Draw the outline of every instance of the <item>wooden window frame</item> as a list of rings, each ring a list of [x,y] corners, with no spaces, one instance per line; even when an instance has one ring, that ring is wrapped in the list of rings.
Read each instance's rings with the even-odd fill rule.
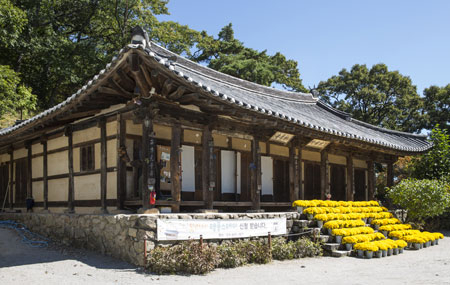
[[[90,145],[82,146],[80,148],[80,172],[87,172],[95,170],[95,144],[88,144]],[[92,161],[90,166],[89,161],[85,162],[85,159],[88,159],[88,157],[84,158],[83,154],[83,150],[87,150],[86,151],[86,156],[88,156],[88,152],[87,151],[90,147],[92,149],[91,154],[91,159]]]

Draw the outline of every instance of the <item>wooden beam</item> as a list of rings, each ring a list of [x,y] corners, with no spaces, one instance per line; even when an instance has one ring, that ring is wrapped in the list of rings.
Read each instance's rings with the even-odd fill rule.
[[[32,198],[33,193],[32,192],[32,146],[31,142],[27,142],[26,144],[27,152],[27,197],[25,198],[29,199]]]
[[[260,210],[260,199],[262,187],[261,158],[261,152],[259,146],[259,140],[254,137],[252,141],[252,161],[253,165],[251,173],[252,182],[251,185],[251,190],[252,210]]]
[[[121,92],[127,96],[120,95],[126,98],[132,98],[134,96],[133,93],[130,92],[125,89],[118,83],[112,78],[109,78],[108,81],[108,83],[112,85],[112,87],[119,91],[119,96]],[[104,90],[102,89],[102,94]]]
[[[44,139],[40,141],[43,146],[43,204],[44,210],[48,210],[48,162],[47,145],[47,141],[48,140]]]
[[[323,201],[326,197],[326,195],[330,193],[329,186],[329,179],[328,164],[329,166],[328,159],[328,153],[326,149],[323,149],[321,152],[320,176],[321,186],[321,198]]]
[[[105,86],[101,86],[98,88],[98,92],[101,93],[111,95],[118,96],[122,97],[126,99],[130,99],[134,96],[133,95],[132,93],[125,90],[126,89],[120,88],[119,90]],[[113,82],[114,86],[118,85],[118,84],[111,80]]]
[[[117,114],[117,133],[116,137],[117,157],[117,209],[120,210],[124,209],[124,203],[126,196],[126,161],[122,157],[122,151],[126,151],[126,122],[123,118],[123,114]]]
[[[303,175],[302,158],[302,146],[300,143],[298,146],[298,154],[296,158],[297,162],[296,160],[297,171],[296,169],[297,175],[297,181],[299,190],[298,190],[300,198],[299,196],[299,198],[303,200],[305,199],[305,195],[304,191],[303,180],[302,173]]]
[[[13,194],[14,176],[14,150],[11,146],[10,151],[10,170],[9,189],[9,206],[11,210],[13,209],[14,205]]]
[[[212,139],[211,130],[209,125],[204,127],[202,138],[202,193],[202,197],[207,209],[212,209],[213,206],[212,201],[209,197],[214,195],[210,194],[210,185],[209,176],[210,166],[209,168],[210,160],[210,151],[209,144]]]
[[[368,170],[368,189],[367,198],[368,200],[372,200],[376,197],[374,197],[375,193],[375,179],[374,162],[373,160],[369,160],[368,162],[367,160]]]
[[[393,162],[391,161],[387,163],[387,179],[386,183],[387,187],[392,187],[394,184],[394,179]]]
[[[296,149],[294,144],[290,144],[289,149],[289,180],[290,198],[290,202],[294,202],[294,201],[299,199],[298,186],[298,175],[297,177],[298,172],[296,171],[298,167],[298,165],[296,162]]]
[[[167,97],[170,92],[171,92],[173,87],[174,87],[174,82],[170,79],[169,78],[165,80],[161,91],[161,95],[165,97]]]
[[[173,100],[177,100],[182,97],[184,93],[186,90],[187,89],[183,86],[179,86],[176,90],[168,95],[168,99]]]
[[[105,214],[108,213],[107,208],[106,199],[107,201],[107,149],[106,126],[106,120],[105,118],[101,118],[99,122],[100,132],[100,145],[101,171],[100,175],[101,205],[101,212]]]
[[[347,201],[353,201],[354,199],[354,173],[353,158],[351,154],[349,154],[346,156],[347,166],[346,164],[347,176],[347,180],[346,185],[347,183],[347,193],[346,195]]]
[[[73,135],[72,126],[68,126],[65,130],[65,134],[68,138],[68,167],[69,173],[68,194],[68,207],[67,212],[69,213],[73,213],[75,212],[74,207],[74,177],[73,156]]]
[[[172,128],[172,134],[170,156],[170,162],[171,184],[171,192],[172,200],[178,202],[172,206],[172,212],[180,212],[181,190],[181,179],[180,181],[181,175],[180,171],[181,163],[180,149],[181,141],[181,127],[179,124],[175,124]]]

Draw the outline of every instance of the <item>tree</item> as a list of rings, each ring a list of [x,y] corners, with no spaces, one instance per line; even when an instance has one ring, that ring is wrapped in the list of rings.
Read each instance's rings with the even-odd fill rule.
[[[422,118],[421,112],[423,103],[409,77],[403,76],[397,71],[389,71],[385,64],[377,64],[368,69],[366,65],[355,64],[349,72],[345,68],[341,70],[337,76],[333,76],[326,81],[321,81],[317,88],[323,100],[338,109],[351,114],[356,119],[375,125],[391,129],[410,132],[417,132],[421,130]]]
[[[446,129],[450,134],[450,85],[449,83],[446,87],[431,86],[423,91],[425,99],[424,102],[424,110],[426,114],[424,122],[424,128],[431,129],[438,124],[441,129]]]
[[[433,145],[433,147],[426,153],[418,157],[413,158],[411,166],[412,170],[411,176],[418,179],[437,179],[450,178],[450,136],[446,130],[441,130],[438,126],[432,130],[430,139]]]
[[[411,179],[405,179],[388,190],[388,196],[394,203],[407,211],[407,219],[420,224],[424,223],[425,219],[434,217],[443,214],[450,206],[450,185],[440,180],[431,180],[425,179],[421,180]]]
[[[297,62],[293,60],[287,60],[285,56],[278,52],[272,56],[267,54],[266,50],[260,52],[244,46],[245,45],[234,37],[234,31],[231,23],[221,29],[216,39],[203,33],[203,35],[196,47],[198,49],[191,58],[197,62],[206,63],[209,67],[224,73],[243,79],[267,86],[271,86],[274,84],[279,84],[284,88],[290,90],[304,92],[308,92],[302,84]]]
[[[36,105],[36,96],[31,93],[31,89],[25,86],[20,84],[20,80],[19,75],[7,66],[0,65],[0,117],[3,117],[7,113],[11,114],[15,114],[19,113],[22,120],[23,112],[31,111],[35,109]]]

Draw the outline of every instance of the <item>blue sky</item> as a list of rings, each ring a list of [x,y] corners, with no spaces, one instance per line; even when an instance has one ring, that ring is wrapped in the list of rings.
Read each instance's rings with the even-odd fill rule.
[[[370,1],[342,1],[260,0],[170,0],[168,6],[171,16],[161,16],[159,20],[170,20],[185,24],[196,30],[205,30],[216,37],[221,28],[231,22],[235,32],[235,37],[249,47],[259,50],[267,50],[270,55],[278,51],[287,57],[298,62],[302,80],[305,87],[311,87],[319,82],[337,74],[342,68],[350,69],[353,64],[366,64],[370,66],[377,63],[384,63],[392,70],[397,70],[402,74],[410,77],[418,89],[419,94],[430,85],[444,86],[450,83],[450,1],[427,0],[423,1],[384,0]]]

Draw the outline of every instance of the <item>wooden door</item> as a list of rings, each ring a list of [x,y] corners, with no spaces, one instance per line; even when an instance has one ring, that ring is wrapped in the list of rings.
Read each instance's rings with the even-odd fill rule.
[[[27,193],[27,159],[24,158],[16,161],[15,178],[15,204],[25,204]]]
[[[331,183],[330,187],[331,199],[337,201],[341,201],[346,200],[346,183],[345,166],[339,165],[331,165],[331,175],[330,179]]]
[[[5,199],[7,195],[8,190],[9,176],[9,165],[4,165],[0,166],[0,207],[7,204],[9,201],[10,200],[6,201]]]
[[[366,187],[365,170],[363,169],[354,169],[354,179],[355,189],[354,200],[357,201],[365,201],[366,199]]]
[[[280,159],[274,159],[274,177],[273,181],[274,185],[274,196],[273,200],[276,202],[289,202],[289,161]]]
[[[316,199],[320,199],[321,195],[320,174],[320,164],[316,163],[306,162],[304,164],[304,187],[305,199],[308,200]]]

